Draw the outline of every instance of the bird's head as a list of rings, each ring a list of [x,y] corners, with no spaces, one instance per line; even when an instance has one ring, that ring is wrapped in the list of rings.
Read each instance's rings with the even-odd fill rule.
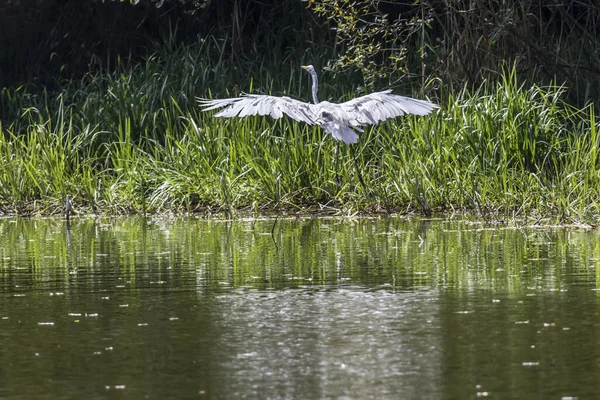
[[[310,73],[314,73],[315,71],[314,67],[312,66],[314,65],[309,65],[305,66],[301,66],[301,68],[309,72]]]

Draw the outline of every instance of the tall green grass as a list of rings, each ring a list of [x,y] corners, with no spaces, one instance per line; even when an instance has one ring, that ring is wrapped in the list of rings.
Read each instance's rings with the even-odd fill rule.
[[[214,56],[218,43],[208,41],[186,46],[163,45],[142,64],[120,63],[109,71],[91,73],[78,81],[65,82],[60,93],[32,93],[23,88],[2,91],[2,124],[0,130],[0,206],[3,212],[52,214],[60,212],[64,197],[70,193],[77,212],[124,213],[202,211],[213,212],[292,210],[339,212],[414,212],[473,210],[485,216],[499,214],[509,216],[556,216],[565,221],[597,222],[600,196],[597,123],[592,107],[580,111],[562,102],[563,89],[559,86],[543,87],[521,83],[513,70],[506,71],[499,82],[440,95],[441,110],[426,117],[407,116],[365,130],[356,146],[356,162],[367,184],[365,189],[358,182],[354,160],[347,146],[340,146],[339,183],[334,168],[335,142],[319,129],[284,119],[275,121],[269,118],[218,119],[199,110],[194,97],[221,97],[238,95],[241,91],[288,95],[309,100],[309,77],[297,67],[306,62],[325,66],[327,54],[281,55],[282,64],[276,56],[253,65],[234,65]],[[334,101],[348,98],[358,83],[351,77],[321,73],[320,97]]]

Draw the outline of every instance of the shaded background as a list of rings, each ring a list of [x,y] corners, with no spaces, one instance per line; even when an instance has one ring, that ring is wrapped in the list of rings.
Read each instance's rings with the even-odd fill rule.
[[[452,89],[497,79],[502,69],[515,64],[519,73],[535,82],[567,84],[570,101],[580,106],[597,97],[599,70],[596,61],[599,57],[600,8],[594,0],[560,2],[518,1],[441,1],[435,0],[382,2],[375,0],[345,1],[337,0],[307,1],[295,0],[178,0],[125,2],[92,0],[8,0],[0,3],[0,87],[16,87],[25,83],[50,88],[59,86],[60,80],[75,79],[87,72],[110,67],[119,59],[135,60],[148,55],[160,43],[186,43],[209,38],[214,41],[215,57],[225,56],[238,63],[260,63],[269,52],[297,59],[308,47],[325,46],[332,54],[331,68],[358,68],[369,85],[383,79],[388,83],[403,79],[423,86],[429,79],[438,79]]]

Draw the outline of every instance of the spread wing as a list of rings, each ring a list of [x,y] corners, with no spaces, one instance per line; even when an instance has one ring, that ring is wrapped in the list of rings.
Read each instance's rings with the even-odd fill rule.
[[[361,131],[360,126],[377,123],[384,120],[409,114],[426,115],[440,107],[430,102],[392,94],[390,90],[376,92],[338,104],[326,102],[315,104],[306,103],[286,97],[244,94],[240,97],[234,98],[209,100],[199,98],[198,102],[204,111],[224,108],[214,115],[227,118],[257,115],[268,115],[276,119],[282,118],[284,114],[294,119],[312,125],[319,125],[336,139],[349,143],[357,143],[358,137],[354,129]]]
[[[365,95],[340,104],[339,106],[351,126],[357,126],[371,124],[376,124],[381,121],[392,118],[409,114],[420,115],[426,115],[430,113],[439,106],[430,102],[392,94],[390,89]]]
[[[295,120],[307,123],[312,125],[317,123],[317,117],[314,105],[289,98],[289,97],[280,97],[265,95],[261,95],[244,94],[240,97],[224,99],[207,100],[207,99],[197,99],[204,112],[225,107],[227,107],[215,114],[215,117],[224,117],[229,118],[236,117],[242,117],[256,115],[268,115],[276,119],[281,118],[284,114]]]

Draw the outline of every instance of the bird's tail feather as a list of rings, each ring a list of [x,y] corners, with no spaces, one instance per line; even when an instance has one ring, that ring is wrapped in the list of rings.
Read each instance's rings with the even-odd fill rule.
[[[354,130],[347,126],[341,125],[337,123],[333,122],[325,123],[321,127],[335,139],[343,142],[349,144],[357,143],[358,139],[358,135]]]

